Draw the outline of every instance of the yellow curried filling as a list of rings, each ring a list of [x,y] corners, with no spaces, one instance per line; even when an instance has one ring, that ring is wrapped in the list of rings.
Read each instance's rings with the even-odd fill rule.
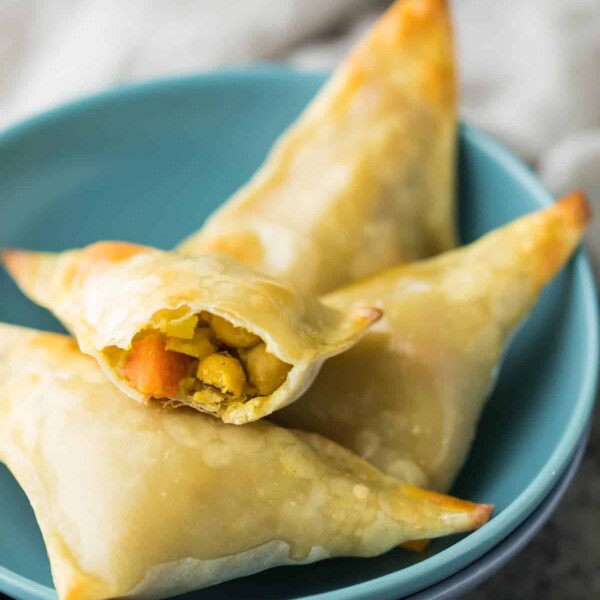
[[[267,351],[266,346],[260,337],[218,316],[204,312],[176,321],[165,318],[157,320],[157,329],[145,330],[136,336],[129,351],[122,351],[117,363],[121,365],[123,374],[136,389],[157,398],[166,397],[181,398],[201,404],[208,410],[217,411],[221,404],[235,402],[244,402],[255,397],[270,395],[286,381],[291,366]],[[111,349],[107,349],[107,356],[115,356]]]

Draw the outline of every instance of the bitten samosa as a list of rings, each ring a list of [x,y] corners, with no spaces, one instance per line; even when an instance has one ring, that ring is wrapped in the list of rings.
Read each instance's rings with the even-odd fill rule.
[[[54,254],[13,250],[2,253],[5,264],[25,293],[35,301],[53,311],[76,337],[82,351],[96,358],[109,379],[135,400],[146,402],[153,398],[172,404],[185,404],[237,424],[256,420],[293,401],[311,384],[325,359],[347,349],[380,315],[380,311],[363,306],[341,311],[324,305],[317,300],[298,293],[289,286],[257,273],[224,255],[211,255],[188,258],[176,254],[122,242],[98,242],[83,249]]]

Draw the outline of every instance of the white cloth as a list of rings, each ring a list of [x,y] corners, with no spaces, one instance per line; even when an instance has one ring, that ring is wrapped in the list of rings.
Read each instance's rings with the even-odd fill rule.
[[[286,61],[305,69],[331,69],[389,2],[371,0],[0,0],[0,127],[61,102],[121,83],[267,60]],[[579,185],[589,193],[600,215],[600,0],[455,0],[452,4],[457,35],[462,87],[462,113],[466,119],[493,133],[536,167],[545,183],[556,195]],[[588,237],[600,266],[600,217]]]

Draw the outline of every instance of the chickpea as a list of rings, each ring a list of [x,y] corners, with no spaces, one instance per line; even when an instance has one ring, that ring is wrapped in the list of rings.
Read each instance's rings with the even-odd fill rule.
[[[266,350],[266,346],[263,342],[250,349],[244,353],[244,361],[250,384],[257,390],[260,395],[267,395],[272,393],[284,383],[292,366],[284,362]]]
[[[198,366],[197,377],[200,381],[216,388],[222,392],[237,397],[241,396],[246,384],[246,376],[241,364],[237,359],[225,353],[214,353],[201,360]]]

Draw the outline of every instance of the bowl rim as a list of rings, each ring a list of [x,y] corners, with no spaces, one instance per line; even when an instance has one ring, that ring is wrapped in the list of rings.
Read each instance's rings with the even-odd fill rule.
[[[591,427],[589,424],[570,462],[556,484],[535,510],[512,532],[489,551],[473,563],[448,578],[405,599],[406,600],[441,600],[448,597],[453,598],[461,597],[483,583],[490,577],[494,575],[515,557],[539,532],[558,507],[579,469],[589,441]]]
[[[575,277],[583,287],[583,302],[588,325],[585,374],[574,404],[574,409],[558,443],[539,472],[518,497],[483,527],[421,562],[370,580],[325,592],[304,596],[304,600],[361,600],[373,594],[379,598],[396,596],[400,583],[405,595],[422,590],[421,582],[427,580],[427,585],[433,585],[471,563],[515,530],[549,493],[567,467],[586,428],[594,404],[599,365],[598,356],[598,301],[591,267],[584,250],[580,249],[573,258]],[[129,84],[69,102],[12,125],[0,132],[0,146],[32,133],[47,124],[75,117],[79,114],[115,103],[138,101],[146,96],[179,93],[216,84],[257,82],[274,83],[302,78],[316,85],[324,83],[328,73],[299,71],[287,66],[273,64],[227,69]],[[536,175],[501,143],[477,128],[463,123],[459,129],[459,136],[493,160],[525,189],[541,209],[548,206],[554,201]],[[0,565],[0,582],[7,593],[53,600],[57,597],[54,589],[29,579]]]

